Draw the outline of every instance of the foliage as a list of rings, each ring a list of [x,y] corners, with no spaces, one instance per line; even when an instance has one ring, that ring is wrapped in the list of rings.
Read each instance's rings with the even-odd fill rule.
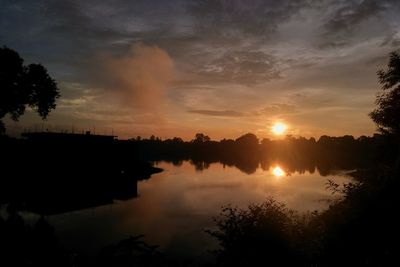
[[[263,262],[267,265],[276,266],[392,266],[397,259],[397,244],[400,237],[398,210],[398,192],[399,182],[398,177],[399,169],[393,165],[379,164],[370,168],[353,172],[356,182],[349,183],[342,186],[328,180],[327,187],[334,193],[338,193],[342,196],[332,203],[327,210],[320,212],[307,213],[301,216],[286,208],[285,205],[270,198],[261,204],[251,205],[246,209],[239,209],[228,206],[223,208],[222,213],[215,220],[217,230],[207,232],[219,241],[220,250],[216,251],[220,266],[252,266],[259,262]]]
[[[40,64],[31,64],[27,66],[23,66],[23,60],[16,51],[3,46],[0,50],[0,120],[9,113],[13,120],[18,120],[19,117],[24,114],[26,107],[30,107],[36,110],[43,119],[46,119],[50,111],[56,107],[55,101],[60,96],[58,87],[54,79],[51,78],[45,67]],[[5,131],[4,123],[0,123],[0,133]]]
[[[219,217],[215,218],[217,230],[207,230],[208,233],[219,241],[221,249],[217,251],[218,259],[220,264],[225,266],[255,266],[260,262],[284,265],[298,261],[295,242],[298,232],[301,228],[297,227],[300,217],[290,210],[283,204],[278,202],[272,198],[268,198],[264,203],[249,205],[248,209],[240,209],[230,206],[224,206]]]
[[[48,224],[42,216],[32,225],[24,221],[23,217],[18,214],[12,205],[8,205],[7,210],[8,215],[5,219],[0,214],[0,255],[2,266],[28,266],[32,267],[61,266],[73,266],[70,262],[69,255],[61,248],[55,235],[54,228]]]
[[[236,139],[208,140],[205,134],[197,134],[198,138],[188,142],[176,137],[169,139],[162,140],[156,136],[148,138],[133,138],[129,140],[118,140],[119,145],[130,148],[130,152],[137,158],[153,161],[165,160],[177,164],[188,159],[200,171],[207,168],[212,162],[219,162],[228,166],[235,166],[244,172],[250,174],[255,172],[259,166],[266,170],[273,164],[280,162],[286,173],[290,174],[295,171],[303,172],[308,171],[312,173],[316,170],[323,176],[329,175],[330,170],[339,169],[349,170],[359,166],[370,165],[375,159],[384,157],[393,158],[395,153],[394,140],[382,135],[376,134],[370,137],[364,136],[356,138],[348,135],[340,137],[322,136],[317,142],[314,138],[294,137],[288,137],[276,140],[264,139],[260,142],[254,134],[248,133]]]
[[[191,141],[194,143],[202,143],[211,141],[210,137],[202,133],[198,133],[194,136],[196,137]]]
[[[400,52],[396,51],[391,53],[387,69],[378,71],[379,81],[382,85],[383,92],[378,95],[376,100],[377,108],[369,114],[370,116],[377,125],[379,130],[384,133],[388,133],[398,135],[400,132],[400,121],[399,117],[400,111]]]

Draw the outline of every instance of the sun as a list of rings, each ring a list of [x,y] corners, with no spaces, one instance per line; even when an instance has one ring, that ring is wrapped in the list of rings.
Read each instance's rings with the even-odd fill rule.
[[[283,123],[277,122],[279,123],[275,123],[272,127],[272,132],[276,135],[281,135],[285,133],[287,129],[287,125]]]

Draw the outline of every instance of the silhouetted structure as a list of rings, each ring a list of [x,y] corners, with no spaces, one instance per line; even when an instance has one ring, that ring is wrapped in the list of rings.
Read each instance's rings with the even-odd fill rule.
[[[45,215],[55,214],[113,203],[114,200],[126,200],[138,196],[137,187],[137,181],[147,179],[154,173],[161,171],[161,169],[153,167],[151,163],[129,156],[114,141],[115,136],[107,136],[83,134],[49,133],[27,133],[24,139],[2,138],[0,144],[3,153],[8,156],[3,160],[0,193],[0,203],[11,203],[20,210],[26,210]]]

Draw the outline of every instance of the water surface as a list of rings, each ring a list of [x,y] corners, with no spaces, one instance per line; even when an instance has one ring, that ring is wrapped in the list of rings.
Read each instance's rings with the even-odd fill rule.
[[[138,197],[124,201],[117,201],[113,204],[56,215],[48,216],[48,222],[53,226],[62,245],[92,256],[101,248],[112,243],[115,243],[132,235],[144,234],[146,243],[160,245],[161,250],[171,255],[182,257],[208,257],[208,251],[217,247],[215,240],[207,235],[203,230],[212,228],[214,224],[212,218],[219,214],[222,206],[229,203],[239,207],[245,207],[251,203],[258,203],[271,196],[284,203],[290,208],[301,212],[325,209],[336,196],[326,189],[326,183],[329,178],[339,184],[350,181],[345,171],[337,171],[330,175],[321,176],[318,171],[293,172],[289,174],[278,164],[273,164],[266,170],[259,168],[252,174],[245,173],[234,167],[225,166],[219,163],[213,163],[206,169],[200,171],[188,162],[183,162],[180,166],[160,161],[156,166],[163,168],[163,172],[152,175],[150,179],[138,182]]]

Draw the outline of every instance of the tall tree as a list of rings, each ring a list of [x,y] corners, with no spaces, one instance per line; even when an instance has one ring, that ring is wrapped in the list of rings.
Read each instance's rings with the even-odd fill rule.
[[[38,112],[42,119],[46,119],[50,111],[56,107],[55,101],[60,96],[58,87],[54,79],[51,78],[45,67],[40,64],[31,64],[27,66],[23,66],[23,60],[16,51],[3,46],[0,50],[0,134],[5,132],[5,127],[1,120],[8,114],[13,120],[17,121],[20,116],[23,115],[27,106],[31,107]]]
[[[379,130],[383,133],[387,133],[396,135],[400,135],[400,51],[395,51],[390,54],[390,57],[387,69],[378,71],[379,81],[382,85],[383,92],[378,95],[376,100],[377,108],[370,113],[370,116],[377,125]]]

